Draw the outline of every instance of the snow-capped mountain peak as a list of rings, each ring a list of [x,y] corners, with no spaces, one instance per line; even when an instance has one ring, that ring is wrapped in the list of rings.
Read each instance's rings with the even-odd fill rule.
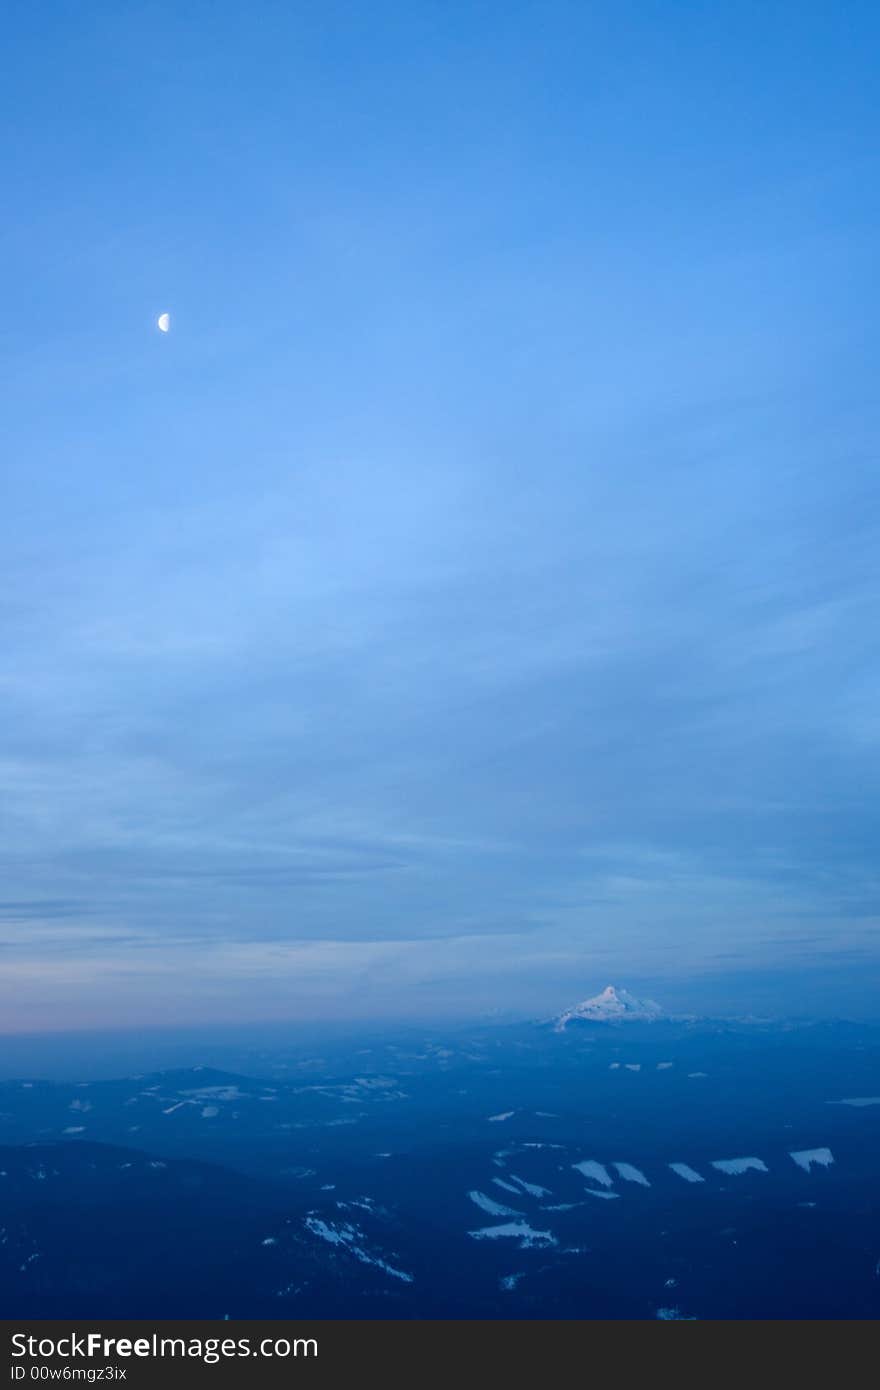
[[[577,1004],[560,1015],[555,1025],[557,1031],[563,1031],[571,1020],[612,1023],[631,1021],[654,1021],[665,1016],[661,1006],[654,1001],[639,999],[626,990],[609,985],[598,994]]]

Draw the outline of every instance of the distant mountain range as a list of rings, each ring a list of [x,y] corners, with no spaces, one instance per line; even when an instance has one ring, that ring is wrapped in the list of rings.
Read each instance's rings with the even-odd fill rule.
[[[562,1032],[572,1022],[616,1024],[635,1021],[651,1022],[670,1017],[656,1001],[639,999],[624,989],[616,989],[613,985],[609,985],[598,994],[575,1005],[561,1014],[554,1022],[555,1031]]]
[[[329,1318],[333,1319],[878,1318],[876,1181],[880,1160],[880,1028],[850,1024],[801,1027],[683,1018],[613,986],[556,1018],[500,1026],[355,1036],[318,1054],[286,1046],[252,1053],[237,1072],[198,1065],[112,1078],[52,1081],[35,1076],[0,1081],[0,1309],[11,1319]]]

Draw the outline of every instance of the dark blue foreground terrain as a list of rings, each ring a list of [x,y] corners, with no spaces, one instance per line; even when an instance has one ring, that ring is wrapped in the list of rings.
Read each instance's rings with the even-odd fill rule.
[[[660,1023],[574,1024],[565,1033],[525,1025],[377,1039],[317,1051],[278,1047],[241,1072],[199,1067],[117,1079],[57,1084],[31,1077],[0,1083],[0,1300],[4,1316],[77,1317],[871,1318],[880,1313],[880,1030],[858,1025]]]

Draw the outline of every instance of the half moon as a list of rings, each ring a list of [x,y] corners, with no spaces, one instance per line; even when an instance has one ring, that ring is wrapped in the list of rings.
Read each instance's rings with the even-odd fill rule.
[[[157,325],[160,331],[164,333],[168,333],[170,326],[170,317],[169,313],[165,312],[160,314],[157,320]]]

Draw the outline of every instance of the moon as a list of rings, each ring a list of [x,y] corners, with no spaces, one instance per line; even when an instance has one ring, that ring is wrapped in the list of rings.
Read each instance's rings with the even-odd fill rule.
[[[170,326],[170,314],[164,311],[157,319],[157,326],[162,333],[168,333]]]

